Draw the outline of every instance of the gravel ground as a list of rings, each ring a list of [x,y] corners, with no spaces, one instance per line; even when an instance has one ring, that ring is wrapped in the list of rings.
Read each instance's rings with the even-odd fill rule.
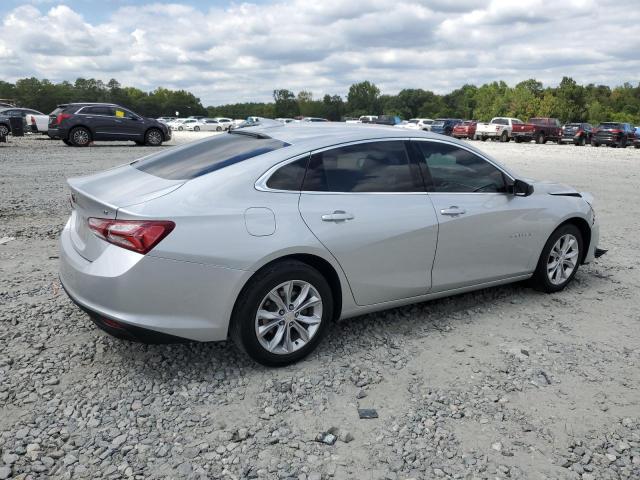
[[[640,479],[640,395],[638,390],[640,351],[640,255],[640,217],[635,210],[640,199],[640,151],[552,145],[484,143],[479,146],[526,176],[562,181],[595,194],[601,226],[601,246],[611,250],[602,259],[581,269],[571,286],[555,296],[537,293],[521,285],[506,286],[356,318],[336,325],[316,352],[298,365],[274,370],[258,366],[239,353],[231,343],[148,346],[116,340],[97,330],[83,313],[68,300],[57,280],[57,236],[69,212],[64,178],[99,171],[158,150],[110,142],[79,150],[37,136],[0,145],[0,478],[111,478],[428,479],[435,478]],[[376,408],[378,419],[358,419],[358,408]],[[172,143],[182,143],[203,134],[179,133]]]

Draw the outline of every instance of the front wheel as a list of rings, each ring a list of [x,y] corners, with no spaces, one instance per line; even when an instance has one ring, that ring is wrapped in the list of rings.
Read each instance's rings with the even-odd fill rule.
[[[193,130],[197,132],[200,131],[200,127],[199,126],[195,126]]]
[[[500,137],[500,142],[505,143],[505,142],[509,142],[509,138],[508,133],[509,132],[503,131]]]
[[[160,146],[163,141],[163,137],[161,131],[157,129],[153,128],[146,132],[145,137],[145,144],[151,146]]]
[[[556,229],[550,236],[543,249],[535,272],[531,280],[532,286],[538,290],[549,293],[557,292],[565,288],[575,276],[582,258],[583,246],[583,240],[579,229],[574,224],[566,224]]]
[[[9,127],[5,124],[0,124],[0,136],[8,136],[10,129],[9,131]]]
[[[283,366],[299,361],[316,348],[328,328],[333,315],[333,299],[331,290],[326,280],[316,269],[297,261],[283,261],[275,264],[258,273],[245,287],[238,297],[231,320],[230,333],[234,342],[252,358],[263,365],[272,366]]]
[[[536,143],[538,144],[542,144],[546,143],[546,141],[545,137],[543,133],[539,133],[536,137]]]
[[[216,126],[216,131],[218,132],[222,131],[222,127],[218,126],[217,128]]]

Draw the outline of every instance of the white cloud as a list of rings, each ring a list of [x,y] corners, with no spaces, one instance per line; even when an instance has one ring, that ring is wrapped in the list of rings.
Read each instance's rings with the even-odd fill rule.
[[[636,35],[640,12],[614,0],[517,0],[459,0],[452,2],[441,0],[366,0],[310,2],[306,0],[277,0],[270,4],[232,3],[226,8],[198,9],[187,5],[158,3],[119,8],[104,22],[92,22],[67,6],[20,6],[0,17],[3,32],[12,34],[0,36],[0,77],[8,81],[31,75],[60,82],[78,77],[115,78],[124,84],[151,90],[158,86],[190,89],[207,104],[269,99],[273,88],[308,89],[316,95],[345,93],[352,82],[368,79],[378,84],[385,93],[393,93],[404,87],[417,87],[444,92],[468,83],[504,80],[512,84],[532,76],[552,85],[568,74],[581,82],[607,83],[613,85],[640,79],[640,38]]]

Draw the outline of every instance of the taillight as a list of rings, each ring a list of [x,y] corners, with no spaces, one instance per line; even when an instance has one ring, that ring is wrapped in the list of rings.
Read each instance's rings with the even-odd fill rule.
[[[580,129],[576,131],[575,136],[578,136],[584,133],[582,129]]]
[[[61,113],[57,115],[56,119],[56,123],[59,125],[64,120],[72,117],[72,115],[67,113]]]
[[[152,249],[174,229],[175,223],[171,221],[162,221],[116,220],[96,218],[88,218],[88,224],[93,233],[104,240],[108,242],[126,249],[142,254],[146,254]]]

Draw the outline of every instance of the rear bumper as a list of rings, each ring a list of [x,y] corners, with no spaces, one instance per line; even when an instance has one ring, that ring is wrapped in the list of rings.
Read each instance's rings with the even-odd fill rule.
[[[534,136],[534,132],[512,132],[511,135],[514,138],[533,140]]]
[[[50,138],[55,139],[67,139],[68,135],[68,133],[66,129],[60,128],[55,128],[49,127],[47,131],[47,134]]]
[[[190,262],[178,261],[139,254],[111,245],[107,246],[99,257],[91,262],[79,255],[72,244],[70,223],[66,224],[60,238],[60,280],[71,299],[99,321],[114,320],[125,330],[137,332],[141,329],[190,340],[201,341],[226,340],[229,321],[237,293],[252,273],[244,271]]]

